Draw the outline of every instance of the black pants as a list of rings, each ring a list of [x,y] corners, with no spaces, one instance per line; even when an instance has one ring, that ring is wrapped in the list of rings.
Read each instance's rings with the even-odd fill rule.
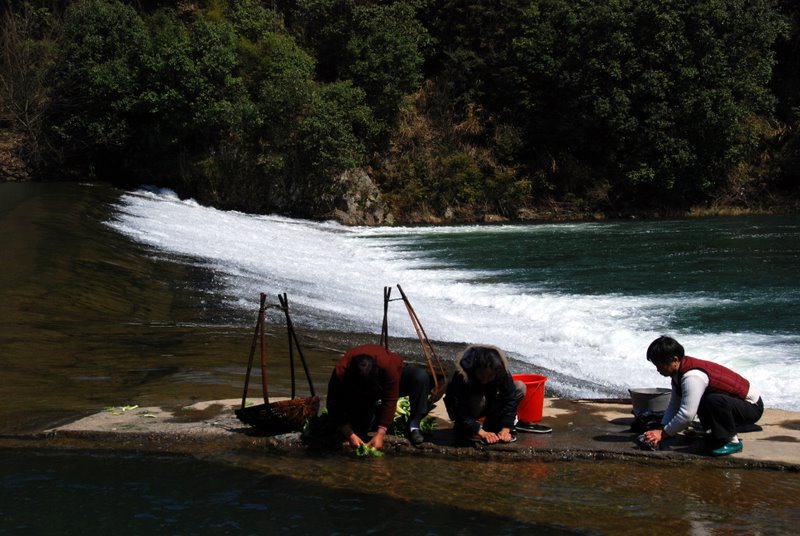
[[[408,396],[410,404],[410,416],[409,421],[415,419],[422,419],[428,412],[428,398],[431,388],[431,375],[423,368],[405,365],[402,372],[399,389],[400,397]],[[339,425],[349,422],[355,433],[363,438],[369,431],[375,428],[376,404],[380,399],[353,396],[346,401],[345,415],[334,417],[334,424]]]
[[[756,423],[761,418],[764,409],[763,402],[760,398],[756,404],[722,393],[715,392],[706,394],[701,399],[698,411],[698,417],[705,430],[711,430],[711,438],[717,444],[724,444],[730,441],[737,433],[737,427]]]
[[[490,401],[482,394],[471,394],[461,403],[467,406],[463,409],[474,419],[484,419],[482,426],[483,429],[489,432],[498,433],[503,427],[503,410],[505,406],[505,400],[494,398]],[[527,386],[521,381],[516,380],[514,384],[516,388],[514,398],[517,408],[525,397],[527,390]],[[470,430],[465,429],[462,423],[456,421],[454,425],[454,431],[458,442],[463,439],[469,438],[471,434]],[[448,409],[449,416],[458,415],[462,412],[456,408]],[[445,403],[449,400],[446,396]]]
[[[429,409],[428,401],[431,390],[431,386],[432,380],[429,372],[423,368],[419,367],[405,366],[402,373],[400,385],[400,396],[408,396],[410,404],[410,414],[409,422],[417,419],[421,419],[428,413]]]

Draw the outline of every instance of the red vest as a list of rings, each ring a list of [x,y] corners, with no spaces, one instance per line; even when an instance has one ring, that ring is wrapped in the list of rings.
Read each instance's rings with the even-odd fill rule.
[[[709,379],[709,384],[708,389],[713,391],[725,393],[742,399],[746,399],[750,386],[749,381],[733,371],[723,366],[713,362],[699,359],[688,356],[684,356],[681,360],[679,371],[681,376],[690,370],[697,369],[706,373]]]

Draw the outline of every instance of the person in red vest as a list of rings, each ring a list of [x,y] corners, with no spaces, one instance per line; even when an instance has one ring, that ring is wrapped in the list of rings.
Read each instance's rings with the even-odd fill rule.
[[[336,363],[329,382],[326,405],[331,423],[354,449],[365,443],[377,449],[382,449],[386,432],[393,422],[399,397],[408,395],[410,406],[409,426],[406,432],[411,443],[416,446],[425,441],[420,429],[420,420],[429,412],[428,402],[431,380],[427,371],[419,367],[405,366],[402,357],[377,344],[366,344],[351,348]],[[375,432],[370,439],[367,434],[376,427]],[[380,405],[376,412],[376,405],[379,401]]]
[[[691,425],[696,415],[705,431],[708,449],[713,456],[722,456],[743,451],[743,444],[737,434],[737,428],[755,424],[762,416],[764,407],[760,391],[745,378],[728,368],[713,362],[686,356],[684,349],[674,338],[662,336],[652,342],[647,351],[647,360],[654,364],[661,375],[671,378],[672,390],[670,400],[659,428],[645,432],[645,441],[655,448],[668,437],[674,436]]]

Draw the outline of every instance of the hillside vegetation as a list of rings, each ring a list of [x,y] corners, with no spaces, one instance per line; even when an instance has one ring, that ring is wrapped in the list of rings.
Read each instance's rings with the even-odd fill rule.
[[[0,147],[4,173],[38,180],[103,180],[126,187],[141,183],[161,185],[220,208],[312,218],[336,218],[351,223],[392,223],[480,221],[795,210],[800,196],[800,5],[789,0],[501,0],[490,2],[463,0],[271,0],[5,1],[0,64],[0,133],[16,143]]]

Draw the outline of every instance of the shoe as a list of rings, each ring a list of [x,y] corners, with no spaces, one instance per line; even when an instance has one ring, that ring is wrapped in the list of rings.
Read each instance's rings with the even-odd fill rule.
[[[552,428],[551,427],[535,423],[530,423],[523,421],[518,421],[515,426],[515,429],[520,432],[544,434],[552,432]]]
[[[723,456],[744,451],[743,450],[743,443],[740,439],[740,441],[736,443],[730,442],[718,448],[712,450],[711,453],[712,456]]]
[[[424,436],[419,429],[411,429],[408,434],[408,438],[410,442],[413,446],[418,446],[422,444],[425,440]]]

